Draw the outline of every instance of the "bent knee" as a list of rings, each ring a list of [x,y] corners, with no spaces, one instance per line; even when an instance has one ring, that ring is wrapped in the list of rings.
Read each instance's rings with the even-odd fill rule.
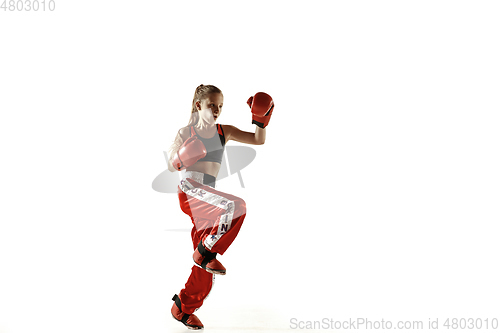
[[[235,206],[235,213],[239,216],[246,214],[246,203],[243,199],[239,198],[237,198],[237,199],[233,201]]]

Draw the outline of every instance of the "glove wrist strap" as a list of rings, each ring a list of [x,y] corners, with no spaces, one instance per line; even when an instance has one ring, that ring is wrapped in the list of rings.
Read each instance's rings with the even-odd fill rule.
[[[257,120],[252,120],[252,124],[254,124],[261,128],[265,128],[264,123],[256,121]]]

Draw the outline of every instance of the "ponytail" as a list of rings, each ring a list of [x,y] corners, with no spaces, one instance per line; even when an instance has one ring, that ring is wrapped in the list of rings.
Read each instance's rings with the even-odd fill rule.
[[[221,90],[215,86],[211,85],[205,85],[201,84],[196,88],[194,96],[192,103],[192,107],[189,121],[187,127],[189,127],[194,125],[198,122],[199,118],[198,110],[197,110],[196,106],[196,102],[201,100],[205,98],[210,94],[215,93],[219,93],[223,94]]]

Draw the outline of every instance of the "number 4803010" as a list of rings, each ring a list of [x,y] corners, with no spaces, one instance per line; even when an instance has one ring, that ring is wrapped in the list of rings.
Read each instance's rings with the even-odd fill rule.
[[[0,10],[9,11],[54,11],[56,5],[54,0],[47,0],[49,1],[43,0],[4,0],[0,6]]]

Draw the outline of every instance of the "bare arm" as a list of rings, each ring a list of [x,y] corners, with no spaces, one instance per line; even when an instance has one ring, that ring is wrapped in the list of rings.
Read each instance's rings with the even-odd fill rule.
[[[180,129],[175,138],[173,143],[168,150],[169,157],[168,164],[168,170],[172,172],[179,171],[172,166],[172,160],[173,158],[184,142],[189,136],[189,130],[187,127],[183,127],[185,128]]]
[[[228,141],[231,140],[247,144],[257,145],[261,145],[265,143],[266,135],[266,129],[261,128],[256,125],[255,133],[247,132],[240,130],[234,126],[228,125],[223,125],[223,129]]]

